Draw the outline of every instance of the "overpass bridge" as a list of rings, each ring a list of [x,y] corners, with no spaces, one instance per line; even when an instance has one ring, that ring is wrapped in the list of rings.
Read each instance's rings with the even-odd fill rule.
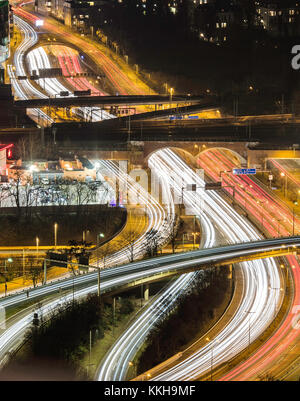
[[[140,276],[115,288],[110,288],[110,292],[112,291],[116,293],[122,290],[144,284],[148,284],[165,278],[211,267],[218,267],[226,265],[265,258],[284,256],[292,254],[296,256],[300,254],[300,236],[284,238],[265,240],[232,245],[187,252],[170,256],[160,257],[151,259],[151,264],[143,262],[138,262],[143,272]]]
[[[292,254],[296,255],[300,253],[300,236],[270,239],[211,248],[158,257],[101,270],[101,292],[119,292],[134,287],[160,280],[165,278],[182,274],[192,271],[203,269],[214,266],[223,266],[250,260],[288,255]],[[30,300],[37,298],[49,296],[61,291],[77,289],[81,291],[84,287],[87,293],[97,290],[98,272],[96,271],[85,275],[69,278],[38,287],[30,290]],[[23,302],[27,299],[26,293],[21,293],[0,299],[0,308],[5,307],[14,306]]]
[[[258,241],[207,249],[155,258],[102,270],[101,275],[101,292],[114,293],[146,283],[145,287],[151,282],[166,277],[185,273],[192,270],[203,269],[208,266],[230,264],[234,262],[257,258],[293,254],[299,254],[300,236],[293,237]],[[92,273],[70,278],[39,287],[30,290],[30,303],[43,298],[43,304],[38,309],[45,319],[62,301],[62,295],[64,291],[64,302],[71,301],[74,297],[79,298],[98,290],[98,271]],[[27,311],[10,322],[9,326],[1,336],[0,351],[0,363],[4,365],[8,357],[23,344],[25,334],[32,321],[32,307]],[[22,293],[16,294],[0,299],[0,309],[13,307],[27,300],[29,294],[24,291]]]
[[[13,106],[15,110],[18,110],[43,107],[56,107],[60,108],[71,107],[86,107],[97,106],[101,107],[110,106],[129,106],[146,105],[169,104],[191,104],[200,103],[206,100],[211,100],[206,96],[175,95],[171,96],[167,95],[130,95],[108,96],[83,96],[61,97],[55,96],[57,97],[37,99],[19,100],[14,101]]]

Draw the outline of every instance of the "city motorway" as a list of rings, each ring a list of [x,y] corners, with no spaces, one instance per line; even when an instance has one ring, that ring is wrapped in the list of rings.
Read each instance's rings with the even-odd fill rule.
[[[273,312],[274,308],[273,301],[273,297],[270,297],[268,286],[270,284],[273,288],[280,286],[280,278],[277,272],[276,266],[271,262],[264,264],[265,261],[256,261],[258,262],[257,266],[255,270],[255,278],[249,279],[249,288],[254,293],[262,295],[264,294],[264,298],[259,297],[261,305],[260,307],[264,306],[264,315],[267,310],[269,314],[269,319],[273,318]],[[211,215],[215,215],[215,219],[218,223],[219,226],[224,226],[224,220],[222,219],[228,220],[228,225],[230,226],[225,228],[230,230],[236,241],[244,240],[248,239],[247,235],[243,237],[245,234],[241,228],[239,229],[237,225],[240,220],[243,220],[243,223],[247,225],[247,220],[236,214],[235,217],[235,221],[226,216],[232,216],[235,212],[229,208],[231,207],[225,203],[222,198],[218,199],[221,205],[212,206],[212,212],[210,212]],[[199,204],[199,199],[196,197],[204,197],[205,203],[205,209],[210,211],[209,205],[217,203],[216,200],[213,201],[209,198],[215,196],[215,197],[219,196],[211,191],[209,196],[208,193],[203,193],[203,181],[197,176],[195,177],[190,168],[187,171],[188,174],[187,182],[195,180],[198,184],[200,188],[199,190],[201,194],[189,194],[184,196],[188,200],[191,196],[192,198],[188,201],[193,204]],[[155,160],[155,164],[160,167],[161,171],[167,170],[165,166],[163,169],[160,165],[163,160],[167,160],[171,158],[168,164],[177,162],[180,170],[180,175],[178,174],[177,181],[180,177],[180,184],[181,182],[181,175],[183,171],[187,168],[183,163],[173,152],[169,151],[163,151],[167,153],[161,156],[162,160],[158,164],[159,160]],[[173,268],[175,268],[175,272],[177,273],[180,272],[176,269],[182,268],[181,258],[190,259],[184,265],[184,267],[189,269],[195,267],[195,262],[191,255],[184,255],[180,257],[176,254],[176,263],[173,264]],[[31,297],[49,293],[55,291],[59,288],[65,288],[64,282],[51,285],[47,288],[47,287],[39,289],[39,292],[35,292],[31,294]],[[81,284],[90,282],[96,278],[89,275],[85,277],[76,278],[76,284],[80,285]],[[120,254],[124,257],[128,257],[128,255],[126,256],[124,251],[120,251],[119,255],[112,255],[111,265],[117,262],[116,261],[120,262]],[[261,288],[256,288],[256,284],[254,287],[257,291],[253,291],[252,285],[257,283],[258,282],[257,277],[260,277],[260,272],[262,274]],[[145,199],[141,198],[141,193],[143,196],[143,190],[139,187],[138,194],[142,202],[147,203],[148,197],[148,193],[147,196],[144,192]],[[251,239],[257,239],[257,233],[248,223],[249,229],[251,233]],[[242,324],[243,330],[247,330],[247,320],[244,313],[242,320]],[[81,295],[87,292],[92,290],[90,286],[88,290],[78,290],[75,294]],[[268,323],[268,318],[266,318],[263,326],[262,322],[257,329],[262,330]],[[114,167],[113,163],[109,162],[102,162],[103,163],[107,163],[107,168],[113,171]],[[10,302],[16,303],[16,298],[11,298],[6,301],[8,302],[5,306],[12,305]],[[141,243],[141,248],[137,247],[136,249],[137,257],[139,252],[143,249],[143,245]],[[69,280],[68,284],[66,284],[67,287],[73,286],[73,280]],[[204,260],[205,264],[212,262],[211,257]],[[135,268],[135,264],[128,265],[132,272]],[[166,271],[170,271],[170,267],[168,264],[163,270]],[[123,180],[128,183],[128,178],[123,174]],[[177,192],[181,190],[181,183],[180,186],[177,182]],[[148,262],[152,268],[155,264],[154,261]],[[140,274],[137,276],[133,276],[135,281],[136,280],[141,277]],[[162,213],[160,205],[157,205],[157,210]],[[249,269],[245,269],[246,274],[251,272],[251,269],[247,268]],[[242,341],[240,345],[242,347],[246,346],[245,342]],[[202,217],[201,210],[197,210],[199,216]],[[280,295],[278,294],[277,302],[280,303]],[[137,184],[131,183],[130,183],[133,189]],[[248,299],[249,302],[253,301],[253,296]],[[168,205],[172,204],[169,199],[167,202]],[[227,213],[224,215],[224,208],[226,208]],[[151,206],[146,208],[151,212]],[[145,262],[143,262],[143,270],[145,269]],[[204,363],[204,368],[207,367],[208,361],[206,361],[206,367]],[[97,288],[97,285],[93,285],[93,289]],[[115,269],[110,269],[109,272],[115,271]],[[26,299],[25,293],[23,296],[23,300]],[[19,300],[22,299],[22,295],[19,295]],[[281,242],[279,248],[280,250],[283,242]],[[237,236],[237,233],[240,233],[241,237]],[[43,313],[47,313],[47,307]],[[20,337],[17,335],[18,341],[20,341]],[[122,280],[119,283],[125,284]],[[268,275],[266,272],[266,267],[268,270]],[[101,276],[101,281],[103,284],[103,279]],[[290,243],[291,243],[291,240],[286,240]],[[214,258],[215,262],[217,259],[215,256]],[[159,266],[162,262],[162,258],[159,264]],[[250,263],[255,265],[256,263],[252,262]],[[152,275],[155,271],[151,271]],[[27,324],[29,318],[27,316]],[[169,176],[166,173],[165,177]],[[220,258],[225,262],[225,259]],[[145,275],[145,270],[142,274]],[[254,333],[252,338],[255,338]],[[117,171],[114,173],[119,174]],[[23,328],[27,325],[23,322],[25,325]],[[199,263],[197,260],[197,265]],[[104,272],[100,275],[102,276]],[[163,219],[159,219],[160,221]],[[159,271],[161,273],[162,270]],[[252,283],[251,287],[250,283]],[[191,176],[188,175],[192,174]],[[170,215],[170,209],[169,212]],[[172,210],[171,213],[172,216]]]
[[[257,180],[248,176],[236,176],[230,172],[236,165],[227,151],[215,149],[200,154],[198,158],[198,166],[205,166],[206,173],[214,180],[220,180],[220,171],[223,171],[222,178],[224,189],[230,193],[233,185],[235,189],[235,199],[249,216],[253,216],[255,221],[267,235],[272,237],[290,235],[299,232],[300,226],[299,220],[288,207]],[[286,258],[286,262],[280,266],[287,272],[288,268],[292,272],[294,287],[293,301],[290,309],[284,321],[275,334],[247,361],[222,378],[222,380],[259,380],[260,372],[265,372],[278,379],[285,378],[285,373],[296,363],[297,349],[299,353],[299,329],[297,325],[297,315],[299,311],[300,297],[300,267],[298,257],[291,255]]]
[[[25,76],[28,69],[30,72],[53,67],[50,62],[48,55],[43,47],[38,47],[29,51],[38,41],[38,36],[36,32],[29,24],[18,17],[14,16],[15,25],[19,28],[23,35],[23,40],[16,50],[14,56],[14,66],[10,65],[7,66],[9,75],[17,98],[25,100],[35,98],[50,99],[50,97],[60,96],[60,92],[69,92],[69,87],[64,86],[57,78],[45,78],[36,80],[35,85],[29,80],[19,80],[18,76]],[[63,68],[64,75],[68,75],[71,68],[78,73],[82,73],[82,66],[78,61],[78,57],[75,57],[73,53],[71,58],[69,54],[72,50],[63,46],[57,46],[60,50],[58,58]],[[75,116],[83,116],[92,120],[97,121],[108,118],[114,117],[105,111],[95,107],[92,114],[89,108],[79,108],[75,109]],[[30,109],[29,114],[38,124],[46,126],[54,122],[49,112],[41,109]],[[87,82],[87,78],[78,78],[76,79],[68,79],[69,85],[70,83],[74,90],[85,90],[89,84],[88,89],[93,88],[94,91],[100,91]],[[64,120],[64,116],[57,115],[53,118]],[[70,96],[75,96],[71,93]],[[28,63],[26,66],[26,59]]]
[[[84,52],[88,54],[91,59],[95,61],[95,64],[99,66],[115,89],[120,95],[135,94],[135,95],[149,93],[149,88],[137,78],[137,76],[128,70],[126,73],[119,68],[116,63],[111,60],[104,52],[104,47],[99,44],[96,44],[86,37],[83,37],[73,32],[64,25],[52,19],[47,18],[44,22],[43,31],[54,34],[64,42],[68,41],[80,49],[84,49]],[[28,12],[21,8],[22,4],[19,7],[17,4],[14,8],[14,14],[22,18],[35,25],[35,22],[40,19],[40,18],[31,13]],[[125,67],[125,61],[124,63],[124,69]]]
[[[280,280],[278,283],[278,277],[276,277],[276,272],[275,274],[276,269],[274,265],[274,272],[276,279],[271,282],[270,286],[271,286],[274,288],[280,288],[281,284],[280,285]],[[202,356],[203,364],[203,368],[204,370],[208,369],[208,363],[209,365],[208,358],[209,358],[208,355],[207,357],[208,353],[206,349],[206,356]],[[161,160],[160,165],[162,169],[162,171],[167,171],[169,168],[170,170],[170,164],[169,167],[164,165],[165,161],[163,161]],[[246,328],[247,324],[248,321],[246,317],[242,320],[244,321],[243,325],[245,326],[244,329]],[[192,201],[195,205],[195,200],[198,201],[199,199],[198,200],[199,196],[201,198],[204,196],[200,195],[199,194],[198,198],[194,199],[192,197]],[[183,167],[180,163],[182,163],[181,162],[177,160],[176,161],[177,165],[180,166],[181,171]],[[273,311],[273,307],[269,306],[270,307],[266,308],[270,310],[270,317],[271,315],[271,311]],[[27,90],[31,90],[35,91],[37,89],[33,87],[33,90],[30,86]],[[200,182],[197,178],[199,185],[203,186],[203,182],[202,181],[200,185]],[[266,223],[262,222],[262,226],[265,227],[263,226],[270,223]],[[80,291],[86,291],[84,290],[78,290],[78,295],[81,294]],[[161,159],[162,159],[165,160],[166,158],[165,154]],[[278,296],[277,298],[278,305],[280,301],[280,300]],[[198,370],[196,374],[198,375],[200,374],[200,370]],[[219,226],[221,225],[222,227],[223,223],[223,221],[221,224],[219,220]],[[115,260],[118,260],[119,262],[119,254]],[[198,214],[200,217],[201,215],[201,209]],[[266,324],[268,320],[268,318],[266,318],[266,320],[264,323]],[[116,263],[113,260],[112,259],[112,264]],[[223,208],[224,204],[220,201],[220,202],[222,205]],[[166,240],[167,238],[167,234],[164,238]],[[137,93],[135,89],[133,93]],[[40,96],[40,92],[39,94],[35,94],[38,96]],[[172,156],[173,162],[174,160],[174,156]],[[256,212],[257,216],[259,213],[260,212]],[[271,291],[267,291],[268,293],[273,292]],[[45,309],[45,314],[47,310],[48,309]],[[216,364],[218,360],[219,359],[216,359]],[[187,172],[189,171],[187,170],[183,170]],[[160,218],[160,221],[164,220]],[[237,239],[234,236],[236,242]],[[139,251],[137,249],[137,255]],[[190,264],[192,265],[194,262],[194,261]],[[181,367],[181,373],[183,369]],[[171,376],[174,377],[179,377],[177,376]],[[243,344],[244,348],[245,346],[245,344]],[[238,240],[241,240],[240,237]],[[26,12],[24,11],[22,10],[22,12]],[[128,86],[128,82],[127,80],[127,84]],[[219,215],[218,218],[219,219],[220,219]],[[73,285],[73,283],[69,285]],[[192,376],[188,376],[186,377],[190,377]],[[54,89],[57,90],[57,89],[58,88]],[[47,119],[47,117],[44,118]],[[169,157],[171,157],[170,154]],[[187,374],[190,375],[190,373]],[[213,210],[212,213],[213,215]],[[202,214],[203,216],[203,211]],[[215,214],[216,216],[216,211]],[[250,262],[253,263],[255,262]],[[73,295],[68,295],[71,296]],[[194,372],[193,374],[195,375]],[[184,168],[186,168],[185,166]],[[229,222],[228,224],[230,224]],[[235,232],[234,234],[236,234]],[[51,307],[53,307],[52,305]],[[243,342],[245,343],[245,341]],[[242,346],[242,344],[240,345]],[[176,374],[178,374],[177,372]],[[194,375],[193,377],[195,377]],[[171,378],[170,380],[172,380]],[[32,97],[32,94],[31,95]],[[190,175],[190,172],[189,173]],[[170,203],[171,205],[171,202]],[[155,227],[155,224],[154,225]],[[142,248],[142,245],[141,246]],[[272,296],[273,298],[273,295]],[[262,303],[263,305],[263,302]],[[261,330],[261,327],[260,328]],[[208,346],[209,348],[209,345]],[[221,346],[220,347],[221,349]]]
[[[198,175],[175,153],[169,149],[156,151],[149,159],[149,167],[171,188],[178,199],[182,196],[184,204],[190,210],[190,214],[199,216],[201,223],[205,223],[204,217],[209,218],[219,233],[223,233],[225,240],[234,243],[262,238],[258,231],[243,217],[238,214],[216,191],[204,191],[204,180]],[[273,259],[249,262],[241,263],[243,287],[243,294],[240,303],[236,308],[234,316],[224,329],[213,340],[215,344],[214,351],[216,365],[228,360],[247,346],[248,318],[246,311],[255,310],[255,315],[251,318],[253,327],[252,340],[259,336],[274,318],[274,306],[277,311],[282,299],[281,293],[272,294],[270,288],[281,287],[281,276]],[[158,319],[156,310],[150,307],[150,311],[146,310],[126,331],[111,349],[102,363],[97,376],[98,380],[125,380],[129,360],[133,359],[139,348],[138,346],[146,337],[154,322]],[[169,370],[164,366],[165,372],[155,377],[156,380],[191,380],[198,377],[210,368],[210,357],[211,341]],[[191,183],[196,183],[197,191],[191,192],[181,190]]]

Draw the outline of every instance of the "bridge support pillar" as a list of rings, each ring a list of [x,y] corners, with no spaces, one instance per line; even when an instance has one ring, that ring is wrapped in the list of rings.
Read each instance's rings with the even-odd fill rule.
[[[147,301],[149,300],[149,284],[146,284],[144,287],[144,300]]]

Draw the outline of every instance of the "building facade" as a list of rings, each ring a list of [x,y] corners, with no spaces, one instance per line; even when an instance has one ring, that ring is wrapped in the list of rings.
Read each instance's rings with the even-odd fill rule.
[[[265,0],[257,2],[257,12],[264,29],[265,29],[273,36],[286,36],[290,37],[295,36],[300,36],[300,2],[292,0]]]

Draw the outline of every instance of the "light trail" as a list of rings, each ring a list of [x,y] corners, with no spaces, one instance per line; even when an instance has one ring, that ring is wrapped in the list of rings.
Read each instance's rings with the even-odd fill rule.
[[[189,273],[182,276],[164,288],[163,292],[157,298],[149,307],[146,307],[139,317],[118,339],[105,357],[100,366],[97,373],[97,380],[107,381],[108,380],[122,380],[126,375],[130,361],[134,358],[149,332],[157,322],[165,317],[166,313],[172,310],[177,301],[179,296],[186,291],[200,273]],[[203,213],[202,220],[203,230],[204,236],[202,242],[202,247],[207,248],[215,245],[215,231],[209,219]],[[172,196],[170,187],[168,177],[160,177],[162,186],[168,194],[168,200]],[[156,175],[157,171],[153,169]]]
[[[215,365],[227,360],[245,348],[248,344],[248,317],[244,312],[248,310],[255,310],[257,316],[253,318],[252,341],[260,335],[273,319],[274,310],[273,299],[277,307],[282,300],[280,294],[270,297],[270,287],[280,286],[280,277],[274,260],[270,259],[267,261],[263,260],[250,262],[245,262],[241,264],[245,283],[244,296],[236,314],[225,328],[213,341],[220,341],[215,347]],[[203,189],[205,182],[196,174],[170,149],[157,151],[149,160],[149,166],[155,170],[179,196],[182,192],[182,185],[196,183],[199,189],[194,193],[185,191],[184,203],[195,210],[193,214],[203,216],[203,207],[199,206],[203,201],[205,205],[205,212],[232,243],[240,241],[255,240],[261,237],[248,221],[239,215],[214,191],[205,192]],[[128,365],[126,356],[129,352],[132,359],[133,354],[130,350],[134,349],[136,338],[146,338],[150,327],[143,325],[143,314],[137,323],[139,329],[132,334],[132,327],[127,330],[120,339],[126,338],[126,342],[120,340],[112,349],[103,363],[98,376],[98,380],[123,380]],[[209,344],[173,368],[155,378],[155,380],[193,380],[210,368],[210,350],[211,344]],[[117,353],[117,358],[113,355]]]
[[[295,329],[295,319],[299,310],[300,300],[300,266],[298,258],[294,256],[287,256],[287,262],[292,267],[291,271],[293,276],[294,284],[294,297],[290,310],[282,324],[271,338],[250,358],[244,363],[234,369],[229,373],[223,376],[221,380],[250,380],[257,379],[259,374],[263,372],[269,372],[279,379],[282,372],[278,374],[278,361],[281,360],[279,365],[288,367],[292,360],[293,356],[288,357],[289,351],[299,342],[299,330]],[[289,235],[292,230],[293,218],[291,211],[281,202],[275,199],[267,192],[258,186],[256,180],[246,176],[235,176],[226,174],[223,178],[238,188],[238,186],[247,188],[247,203],[239,201],[249,211],[249,204],[258,197],[261,201],[268,200],[268,208],[264,212],[264,217],[267,222],[267,228],[270,235],[274,236],[279,234],[279,228],[282,235]],[[237,166],[228,158],[225,153],[215,149],[200,154],[199,161],[200,165],[205,164],[209,175],[216,180],[219,170],[231,169]],[[294,223],[297,230],[299,230],[299,220],[295,219]],[[283,354],[287,355],[286,361],[281,359]]]
[[[113,86],[121,95],[132,94],[144,94],[145,90],[141,88],[137,85],[107,56],[98,47],[81,37],[77,37],[76,35],[65,30],[62,24],[58,27],[52,22],[45,20],[44,27],[47,31],[59,35],[63,35],[63,38],[74,44],[79,48],[83,49],[90,54],[89,55],[101,68]],[[13,8],[14,13],[34,24],[40,18],[36,16],[22,9],[22,8],[18,6]]]
[[[27,56],[30,70],[48,69],[52,67],[49,60],[47,53],[43,47],[39,47],[29,52]],[[61,92],[69,92],[68,88],[61,84],[57,78],[43,78],[37,80],[38,85],[46,91],[49,97],[65,97],[60,95]],[[93,118],[93,121],[100,121],[104,119],[115,118],[111,114],[97,107],[96,106],[93,110],[91,118]],[[84,116],[88,117],[91,112],[90,108],[84,107],[80,108],[74,108],[77,114],[81,111]],[[76,84],[73,79],[68,79],[69,82],[76,89]],[[74,95],[70,93],[69,97],[74,97]],[[79,87],[79,91],[83,89]],[[96,89],[93,87],[94,91]],[[90,88],[92,87],[90,84]]]
[[[24,34],[24,39],[20,45],[16,50],[14,56],[14,63],[15,71],[12,65],[8,65],[8,73],[12,84],[18,97],[21,99],[27,99],[36,97],[39,98],[47,98],[44,94],[36,89],[28,80],[24,80],[20,81],[16,78],[19,76],[26,76],[24,65],[25,52],[30,48],[36,44],[37,40],[37,35],[33,28],[28,24],[18,17],[14,15],[14,22]],[[38,121],[40,117],[41,117],[46,125],[54,121],[45,113],[39,109],[32,109],[30,113],[34,120]]]
[[[38,79],[37,82],[41,89],[49,95],[47,97],[43,92],[36,89],[29,80],[25,80],[19,81],[17,77],[20,76],[26,76],[25,65],[25,52],[27,52],[27,58],[29,62],[29,71],[52,67],[45,51],[42,47],[37,48],[29,52],[28,50],[36,44],[38,40],[37,34],[33,28],[27,23],[18,17],[14,16],[15,23],[24,34],[24,39],[19,47],[16,49],[14,57],[14,63],[16,70],[14,70],[12,65],[8,65],[8,73],[16,94],[20,99],[43,98],[49,98],[49,106],[50,104],[50,97],[61,97],[59,92],[70,91],[55,78],[46,78]],[[93,121],[97,121],[116,117],[105,111],[95,107],[91,112],[90,108],[85,107],[77,109],[86,118],[90,117]],[[30,114],[35,121],[39,123],[41,118],[44,124],[49,125],[55,121],[41,109],[31,109]],[[70,96],[74,96],[72,93]]]

